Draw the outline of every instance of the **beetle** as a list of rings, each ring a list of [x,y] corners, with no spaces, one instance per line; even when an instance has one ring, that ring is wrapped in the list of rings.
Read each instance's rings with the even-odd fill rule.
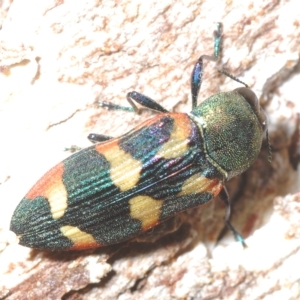
[[[122,136],[115,138],[99,134],[91,134],[89,137],[95,144],[72,155],[47,172],[30,190],[17,207],[13,215],[10,228],[18,236],[20,244],[28,247],[47,250],[76,250],[116,244],[134,237],[148,230],[181,211],[201,205],[219,195],[226,205],[225,222],[238,240],[245,244],[243,239],[230,223],[230,201],[224,182],[248,169],[260,152],[263,137],[267,130],[267,119],[254,92],[246,85],[229,92],[221,92],[210,97],[198,105],[197,102],[203,75],[203,59],[218,61],[221,39],[221,24],[215,34],[215,56],[201,55],[193,68],[191,80],[192,108],[191,113],[170,112],[149,97],[134,91],[127,94],[127,100],[132,104],[133,110],[137,110],[134,101],[159,113]]]

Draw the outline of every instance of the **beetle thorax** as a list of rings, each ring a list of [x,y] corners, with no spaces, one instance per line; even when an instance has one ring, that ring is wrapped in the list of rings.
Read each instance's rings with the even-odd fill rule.
[[[191,112],[191,116],[197,124],[205,142],[207,156],[215,162],[219,167],[226,174],[228,179],[241,173],[247,169],[255,160],[261,148],[263,134],[264,130],[261,125],[257,115],[250,104],[245,99],[242,95],[235,91],[230,92],[220,93],[212,96],[204,101]]]

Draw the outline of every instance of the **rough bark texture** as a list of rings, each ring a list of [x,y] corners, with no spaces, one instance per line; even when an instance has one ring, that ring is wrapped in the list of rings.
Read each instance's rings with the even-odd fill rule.
[[[1,144],[0,169],[0,299],[201,299],[299,299],[300,223],[299,139],[300,25],[299,0],[234,1],[128,1],[16,0],[1,1],[0,62],[0,128]],[[219,65],[249,84],[259,97],[269,117],[269,127],[273,156],[271,165],[267,159],[268,153],[266,144],[254,165],[247,172],[227,183],[234,205],[232,222],[247,240],[248,248],[244,249],[228,234],[215,244],[223,227],[224,206],[217,199],[198,209],[182,213],[179,217],[182,224],[179,230],[156,241],[132,242],[96,250],[71,253],[50,253],[35,251],[19,246],[9,230],[10,218],[16,205],[38,178],[51,167],[69,155],[64,149],[74,144],[83,147],[90,144],[85,138],[90,131],[118,136],[154,113],[143,111],[140,116],[120,111],[107,111],[97,105],[98,100],[126,105],[125,96],[128,91],[135,90],[145,93],[170,110],[189,111],[191,106],[190,91],[190,74],[194,63],[200,54],[211,54],[213,50],[212,33],[218,20],[224,25],[222,58]],[[240,85],[217,73],[215,64],[206,62],[200,101],[214,93],[235,88]]]

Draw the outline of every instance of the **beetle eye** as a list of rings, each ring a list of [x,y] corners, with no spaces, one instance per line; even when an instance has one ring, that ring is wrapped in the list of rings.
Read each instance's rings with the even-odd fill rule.
[[[258,99],[254,92],[248,88],[244,87],[242,87],[234,90],[235,91],[237,92],[250,104],[258,119],[260,124],[261,124],[263,131],[265,132],[267,128],[267,117],[264,111],[261,107]]]

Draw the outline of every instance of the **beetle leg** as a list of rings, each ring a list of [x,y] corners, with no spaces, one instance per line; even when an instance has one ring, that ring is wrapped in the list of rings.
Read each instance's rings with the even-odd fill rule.
[[[135,111],[133,107],[121,106],[117,104],[110,102],[100,102],[102,101],[98,102],[98,103],[100,107],[104,107],[108,109],[109,110],[120,110],[132,112],[136,112]]]
[[[105,107],[109,109],[117,110],[121,110],[139,113],[139,110],[134,101],[142,106],[155,111],[162,112],[168,112],[168,111],[154,100],[147,96],[135,91],[132,91],[127,94],[126,98],[129,103],[131,107],[122,106],[109,102],[99,102],[100,107]]]
[[[133,107],[134,111],[138,113],[139,111],[137,107],[133,101],[137,102],[138,103],[142,106],[150,109],[156,111],[164,113],[164,112],[168,112],[168,111],[154,100],[149,97],[142,94],[138,92],[134,91],[127,93],[127,100],[130,104]]]
[[[224,220],[228,228],[231,230],[235,237],[237,241],[241,242],[244,248],[248,247],[247,246],[243,238],[237,231],[231,223],[230,221],[231,209],[230,203],[229,200],[229,196],[226,187],[225,188],[224,186],[219,195],[220,199],[225,203],[226,207],[226,212]]]
[[[113,137],[102,134],[90,133],[92,134],[89,134],[87,138],[93,143],[96,143],[106,141],[112,139]]]
[[[199,92],[201,87],[203,74],[203,61],[204,59],[217,62],[220,56],[221,43],[222,39],[221,40],[222,34],[222,25],[221,23],[217,23],[217,29],[214,33],[214,54],[213,56],[205,55],[201,55],[197,61],[192,72],[191,81],[192,106],[192,111],[197,105],[197,101]]]

